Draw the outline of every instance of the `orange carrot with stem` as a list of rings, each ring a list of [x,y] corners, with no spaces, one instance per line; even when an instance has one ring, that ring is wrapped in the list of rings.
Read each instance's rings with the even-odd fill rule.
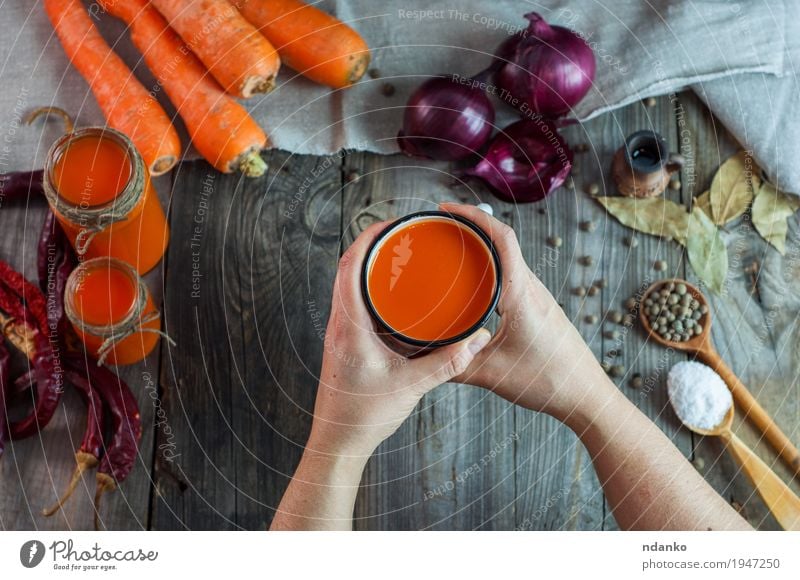
[[[239,169],[248,176],[255,177],[264,174],[266,166],[259,153],[268,144],[267,136],[244,108],[224,91],[156,9],[146,0],[100,0],[101,6],[110,14],[122,20],[128,25],[132,41],[142,54],[149,68],[164,89],[186,125],[193,144],[200,154],[219,171],[229,173]]]
[[[272,45],[226,0],[150,0],[153,4],[222,86],[229,93],[246,98],[256,93],[266,93],[273,89],[280,64],[280,57]]]
[[[134,76],[132,72],[107,44],[94,25],[81,0],[44,0],[44,7],[67,56],[89,85],[109,125],[127,135],[136,146],[153,175],[159,175],[167,172],[176,164],[181,153],[180,139],[168,116],[156,100]]]
[[[367,69],[370,61],[369,46],[357,32],[336,18],[299,0],[232,0],[244,17],[259,30],[277,49],[284,63],[313,81],[335,88],[344,88],[358,81]]]

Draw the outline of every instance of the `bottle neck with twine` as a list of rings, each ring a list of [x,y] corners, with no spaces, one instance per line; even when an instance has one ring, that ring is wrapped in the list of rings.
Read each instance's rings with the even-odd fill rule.
[[[45,194],[52,209],[55,213],[78,229],[74,245],[75,250],[79,257],[84,256],[95,236],[115,223],[127,220],[143,199],[145,191],[146,171],[143,160],[133,144],[123,133],[107,127],[85,127],[65,134],[52,145],[46,159],[43,182]],[[86,137],[94,137],[111,140],[125,151],[131,167],[130,177],[123,190],[108,203],[99,205],[92,205],[86,202],[76,204],[60,195],[54,183],[54,172],[57,162],[72,143]]]
[[[143,280],[139,277],[139,289],[137,295],[137,300],[130,316],[120,323],[113,325],[97,351],[97,365],[102,366],[116,345],[131,336],[140,332],[151,333],[161,336],[172,346],[176,345],[175,341],[165,332],[158,328],[151,328],[146,325],[150,323],[161,319],[161,314],[157,309],[145,314],[148,297],[148,292]]]
[[[161,319],[161,314],[157,309],[147,312],[149,293],[143,280],[130,265],[113,258],[95,258],[84,263],[71,273],[65,292],[65,309],[70,322],[84,334],[103,339],[96,352],[98,366],[104,365],[108,357],[119,343],[138,333],[151,333],[161,336],[173,347],[177,344],[166,332],[146,325]],[[127,315],[121,320],[105,326],[101,326],[89,324],[79,316],[73,302],[76,288],[86,274],[86,270],[98,266],[120,268],[136,281],[137,289],[135,299]]]

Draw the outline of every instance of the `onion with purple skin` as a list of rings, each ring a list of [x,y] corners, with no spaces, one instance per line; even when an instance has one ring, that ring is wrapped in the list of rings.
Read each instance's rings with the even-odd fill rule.
[[[527,29],[509,38],[499,47],[494,67],[494,80],[497,86],[504,91],[504,100],[518,108],[526,115],[536,114],[551,118],[555,118],[565,115],[586,95],[594,79],[596,66],[594,54],[590,46],[574,31],[558,26],[550,26],[537,12],[524,15],[530,21]]]
[[[495,193],[499,198],[509,202],[524,203],[538,201],[544,198],[564,183],[572,167],[573,154],[568,145],[554,126],[543,120],[524,119],[511,125],[502,131],[493,139],[483,160],[474,167],[465,171],[464,174],[482,179]]]
[[[478,78],[461,80],[457,77],[435,77],[424,82],[411,96],[406,106],[402,128],[397,137],[398,145],[406,154],[444,161],[452,161],[466,158],[480,149],[490,137],[494,121],[494,109]]]

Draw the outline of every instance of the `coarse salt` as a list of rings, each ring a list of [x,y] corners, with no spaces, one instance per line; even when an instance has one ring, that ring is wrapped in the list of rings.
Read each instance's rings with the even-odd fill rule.
[[[688,426],[711,430],[720,425],[733,403],[732,395],[721,377],[709,367],[701,363],[690,361],[684,361],[673,366],[667,377],[667,386],[669,398],[676,413],[682,422]]]

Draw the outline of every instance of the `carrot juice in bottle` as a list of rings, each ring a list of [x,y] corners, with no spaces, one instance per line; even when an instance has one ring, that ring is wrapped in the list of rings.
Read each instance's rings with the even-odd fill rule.
[[[71,273],[66,284],[64,301],[67,317],[89,353],[100,361],[120,365],[130,364],[141,361],[154,349],[159,340],[161,319],[144,282],[132,266],[115,258],[101,257],[83,262]]]
[[[111,128],[90,127],[76,130],[61,137],[51,148],[46,161],[44,175],[44,188],[49,204],[65,231],[80,258],[110,256],[132,264],[140,274],[149,271],[159,262],[165,251],[169,238],[169,231],[165,215],[150,180],[149,172],[131,141],[123,134]]]

